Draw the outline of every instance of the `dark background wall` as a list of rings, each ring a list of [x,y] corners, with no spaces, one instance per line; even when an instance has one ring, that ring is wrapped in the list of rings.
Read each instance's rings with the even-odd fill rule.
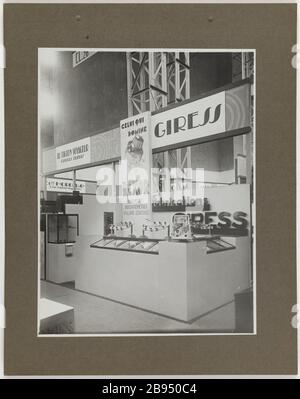
[[[191,68],[190,73],[190,91],[191,97],[199,95],[232,82],[232,58],[231,53],[190,53],[190,64]]]
[[[41,66],[40,73],[40,82],[41,94],[49,92],[55,104],[55,111],[51,117],[51,112],[40,118],[41,142],[43,148],[60,145],[107,130],[118,124],[120,120],[127,117],[127,84],[126,57],[125,53],[115,52],[99,52],[73,69],[72,62],[72,51],[67,52],[57,52],[55,64],[51,66],[47,65]],[[191,71],[190,79],[191,96],[195,96],[232,82],[232,68],[231,53],[191,53],[190,58]],[[41,95],[40,99],[45,98],[43,108],[47,102],[47,97]]]

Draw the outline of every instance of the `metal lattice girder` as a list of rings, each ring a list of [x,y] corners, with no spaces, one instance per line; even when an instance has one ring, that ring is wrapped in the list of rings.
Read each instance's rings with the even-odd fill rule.
[[[190,97],[190,73],[189,52],[173,52],[171,53],[167,53],[168,59],[167,65],[168,85],[168,103],[180,102]]]
[[[150,103],[150,110],[156,110],[165,107],[167,104],[167,86],[166,82],[167,80],[166,57],[166,53],[162,52],[150,52],[149,55],[149,71]]]
[[[152,111],[160,109],[171,103],[183,101],[190,98],[190,73],[189,52],[129,52],[127,55],[127,77],[128,99],[128,116],[132,116],[148,110]],[[187,146],[187,150],[179,149],[176,150],[176,158],[177,168],[182,169],[186,167],[191,168],[191,148]],[[161,170],[162,164],[169,169],[171,152],[165,151],[163,159],[161,163],[156,160],[155,161]],[[163,176],[167,188],[170,184],[170,176]],[[157,191],[159,191],[159,176],[158,180],[154,179],[153,185],[156,186]]]
[[[166,53],[162,52],[131,52],[127,54],[127,76],[128,98],[128,112],[129,116],[134,115],[149,110],[151,111],[159,109],[167,105],[167,92],[166,57]]]
[[[128,115],[131,116],[148,110],[153,111],[165,107],[168,103],[182,101],[190,97],[189,60],[189,53],[185,52],[176,52],[172,53],[160,52],[128,52],[127,57],[128,107]]]
[[[254,72],[254,53],[252,52],[248,52],[244,51],[244,52],[237,53],[233,53],[232,56],[232,75],[233,81],[234,81],[247,78],[253,76]]]
[[[252,52],[243,52],[243,64],[244,78],[253,76],[254,72],[254,53]]]
[[[232,55],[232,81],[236,81],[242,79],[253,77],[254,73],[254,52],[242,51],[244,52],[234,53]],[[237,149],[242,148],[242,155],[246,156],[247,161],[246,174],[246,181],[251,183],[252,179],[253,155],[253,132],[250,132],[249,134],[238,137],[234,137],[234,142],[235,152],[240,151]],[[250,124],[253,130],[254,126],[254,99],[253,84],[251,84],[250,107],[251,116],[251,120]]]

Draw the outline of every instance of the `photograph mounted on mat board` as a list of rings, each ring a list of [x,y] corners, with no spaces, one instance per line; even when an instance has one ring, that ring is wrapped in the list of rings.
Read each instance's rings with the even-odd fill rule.
[[[41,200],[39,217],[40,229],[38,332],[40,336],[71,335],[159,335],[256,334],[255,207],[255,122],[254,118],[255,96],[255,50],[217,50],[159,49],[155,50],[75,49],[39,48],[39,131],[40,153],[39,187]],[[48,230],[55,216],[55,229]]]

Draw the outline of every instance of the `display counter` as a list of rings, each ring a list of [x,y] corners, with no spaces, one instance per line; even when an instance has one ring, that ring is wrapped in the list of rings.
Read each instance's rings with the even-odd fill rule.
[[[133,237],[126,237],[104,236],[104,237],[89,246],[92,248],[105,249],[109,249],[123,251],[127,251],[150,254],[159,255],[159,242],[166,240],[158,239],[139,238]],[[186,242],[193,242],[206,241],[206,251],[208,254],[222,251],[226,250],[235,249],[235,245],[234,245],[227,240],[218,236],[202,236],[198,235],[200,236],[196,236],[191,240],[182,240],[168,239],[167,242],[175,242],[179,243]]]
[[[106,236],[101,239],[90,245],[91,248],[105,249],[109,249],[121,251],[126,251],[142,253],[151,254],[157,255],[159,246],[159,240],[143,238],[127,237],[122,237]]]
[[[89,236],[82,236],[77,240],[79,258],[76,273],[75,288],[129,305],[184,321],[190,321],[229,302],[234,300],[234,295],[241,290],[248,288],[250,284],[250,242],[249,237],[236,237],[232,243],[228,238],[216,236],[197,237],[192,240],[181,241],[177,240],[170,240],[138,239],[130,237],[105,237],[101,239]]]

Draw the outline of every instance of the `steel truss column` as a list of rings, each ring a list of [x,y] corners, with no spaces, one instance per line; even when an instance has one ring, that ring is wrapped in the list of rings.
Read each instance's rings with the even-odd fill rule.
[[[251,112],[251,119],[250,123],[252,128],[251,132],[245,135],[238,137],[234,137],[234,149],[235,157],[240,154],[242,157],[246,157],[246,182],[251,184],[252,180],[253,152],[253,143],[254,113],[254,101],[253,82],[251,85],[250,102]],[[232,82],[239,80],[251,77],[253,77],[254,73],[254,52],[242,52],[238,53],[232,53]],[[238,177],[237,183],[240,183],[240,178]]]
[[[242,52],[240,53],[233,53],[232,56],[232,80],[233,82],[253,76],[254,72],[254,56],[253,52]]]
[[[128,99],[128,115],[131,116],[148,110],[152,111],[160,109],[171,103],[180,102],[190,98],[190,77],[189,52],[129,52],[127,55],[127,77]]]
[[[150,110],[157,110],[166,106],[167,106],[167,80],[166,57],[166,53],[160,52],[152,52],[148,53],[149,61],[149,84],[150,106]]]
[[[166,53],[162,52],[131,52],[127,54],[127,76],[128,98],[128,115],[131,116],[148,110],[153,111],[165,107],[167,104],[167,78]]]
[[[167,65],[167,69],[168,79],[167,83],[168,99],[168,103],[174,103],[183,101],[190,98],[190,73],[189,52],[172,52],[167,54],[168,58]]]
[[[127,78],[128,100],[128,116],[132,116],[147,111],[154,111],[166,107],[168,104],[180,102],[190,98],[190,73],[189,52],[127,52]],[[176,151],[177,159],[177,165],[181,170],[185,167],[191,167],[191,148],[188,146],[186,150],[179,149]],[[165,167],[169,169],[169,152],[164,152]],[[165,183],[170,187],[170,181]]]
[[[72,176],[73,180],[73,191],[76,191],[76,171],[74,168]]]

